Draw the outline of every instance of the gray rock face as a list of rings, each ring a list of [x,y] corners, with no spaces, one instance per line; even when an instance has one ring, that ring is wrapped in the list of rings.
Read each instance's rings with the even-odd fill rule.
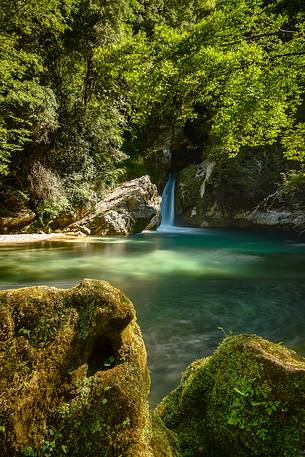
[[[98,203],[94,214],[91,214],[74,224],[68,227],[68,231],[82,231],[87,235],[89,230],[91,235],[124,235],[143,232],[149,225],[150,229],[157,228],[160,222],[160,207],[161,199],[158,194],[157,187],[151,183],[149,176],[144,176],[123,184],[105,197],[103,200]]]
[[[176,191],[176,211],[178,223],[202,227],[272,227],[302,231],[305,227],[305,207],[298,195],[283,195],[280,189],[271,194],[266,183],[268,176],[260,177],[259,171],[262,167],[259,161],[253,161],[242,166],[239,162],[226,160],[215,162],[207,160],[198,165],[190,165],[178,173]]]
[[[271,209],[262,211],[260,210],[256,210],[249,212],[244,212],[236,214],[235,218],[242,223],[250,225],[253,225],[269,227],[290,228],[298,230],[303,230],[305,226],[305,211],[296,211],[274,210]]]

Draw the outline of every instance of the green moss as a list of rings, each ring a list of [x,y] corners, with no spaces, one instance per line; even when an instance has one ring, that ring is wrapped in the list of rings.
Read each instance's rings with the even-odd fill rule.
[[[150,444],[152,431],[144,438],[144,429],[149,424],[147,398],[150,385],[146,362],[146,353],[140,330],[136,324],[134,308],[126,296],[104,281],[84,280],[78,287],[68,290],[43,287],[37,287],[0,292],[0,456],[5,457],[19,456],[38,457],[85,457],[153,456]],[[140,454],[135,450],[140,442],[142,450]]]
[[[154,455],[160,457],[166,456],[171,457],[180,457],[181,455],[180,446],[176,434],[171,431],[165,427],[164,423],[156,413],[152,412],[150,416],[150,430],[149,432],[151,445],[154,450]]]
[[[131,302],[122,293],[105,282],[87,280],[70,290],[39,287],[0,292],[0,454],[4,457],[20,456],[37,457],[97,457],[198,457],[302,457],[305,446],[305,360],[283,346],[274,344],[253,335],[227,337],[212,356],[194,362],[183,375],[180,385],[162,401],[153,414],[149,416],[147,398],[150,386],[144,345]]]
[[[305,415],[303,406],[305,398],[305,360],[300,358],[293,352],[255,336],[242,335],[226,338],[212,357],[194,363],[186,372],[179,387],[157,407],[157,412],[167,426],[178,434],[183,456],[195,456],[204,454],[208,457],[229,456],[243,457],[264,456],[300,457],[303,453],[305,442]]]

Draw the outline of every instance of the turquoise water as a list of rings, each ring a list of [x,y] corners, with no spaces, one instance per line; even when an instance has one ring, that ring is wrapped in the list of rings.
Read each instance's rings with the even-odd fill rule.
[[[198,229],[173,233],[148,233],[122,238],[93,238],[86,242],[65,243],[52,241],[0,248],[0,288],[7,288],[40,284],[48,284],[60,287],[70,287],[85,277],[108,280],[125,291],[134,302],[148,351],[152,382],[151,402],[155,403],[177,384],[182,370],[193,360],[211,353],[226,333],[255,332],[276,342],[282,342],[305,355],[305,239],[286,233],[227,230],[202,230]]]

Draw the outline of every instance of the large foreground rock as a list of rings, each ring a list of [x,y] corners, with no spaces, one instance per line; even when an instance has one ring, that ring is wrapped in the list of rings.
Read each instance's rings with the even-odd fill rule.
[[[305,360],[282,346],[274,344],[255,336],[243,335],[226,338],[212,356],[194,362],[184,374],[180,385],[161,402],[153,413],[149,413],[147,399],[150,385],[144,345],[132,305],[125,295],[104,281],[85,280],[77,287],[67,290],[41,286],[0,292],[0,456],[5,457],[210,457],[302,457],[305,451]]]
[[[131,302],[119,291],[103,281],[85,280],[78,286],[68,291],[45,286],[3,291],[0,295],[0,457],[30,456],[35,457],[73,457],[116,457],[120,456],[141,457],[174,456],[162,426],[150,420],[147,401],[150,384],[146,361],[146,351]]]
[[[305,359],[299,357],[294,352],[255,336],[243,335],[227,338],[211,357],[195,361],[186,371],[178,388],[165,398],[155,411],[168,427],[178,435],[183,457],[302,457],[305,452]]]
[[[160,222],[160,206],[161,200],[156,185],[151,183],[149,176],[144,176],[123,184],[105,197],[103,200],[98,203],[94,214],[89,215],[68,228],[69,231],[81,231],[87,234],[104,236],[105,235],[124,235],[128,234],[139,233],[149,227],[151,229],[156,228]]]

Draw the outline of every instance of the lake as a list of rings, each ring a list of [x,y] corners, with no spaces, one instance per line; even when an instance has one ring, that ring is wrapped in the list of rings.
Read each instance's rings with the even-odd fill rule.
[[[107,280],[123,290],[134,303],[147,348],[152,382],[151,404],[155,404],[179,382],[181,371],[194,359],[211,354],[225,334],[245,332],[256,333],[275,342],[282,342],[305,356],[305,238],[289,233],[231,230],[179,229],[175,232],[149,232],[127,237],[103,238],[93,237],[86,241],[66,242],[49,241],[45,242],[1,247],[0,254],[0,288],[10,288],[40,284],[68,287],[76,284],[85,277]]]

